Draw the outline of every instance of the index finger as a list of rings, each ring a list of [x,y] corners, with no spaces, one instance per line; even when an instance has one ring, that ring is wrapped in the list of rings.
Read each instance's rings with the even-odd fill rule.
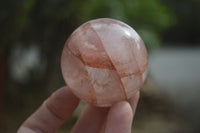
[[[79,99],[72,94],[68,87],[62,87],[51,95],[41,106],[40,108],[25,121],[19,129],[17,133],[54,133],[72,114],[76,108],[79,102]]]

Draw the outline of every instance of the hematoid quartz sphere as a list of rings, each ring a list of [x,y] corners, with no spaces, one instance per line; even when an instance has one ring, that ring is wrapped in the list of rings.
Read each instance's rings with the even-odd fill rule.
[[[62,72],[65,81],[73,93],[78,97],[84,101],[93,105],[98,106],[106,107],[107,106],[112,106],[114,103],[131,98],[139,90],[143,83],[146,77],[148,62],[148,57],[146,49],[144,44],[142,40],[135,30],[126,24],[120,21],[112,19],[105,18],[101,18],[86,22],[74,31],[66,42],[63,50],[61,62]]]

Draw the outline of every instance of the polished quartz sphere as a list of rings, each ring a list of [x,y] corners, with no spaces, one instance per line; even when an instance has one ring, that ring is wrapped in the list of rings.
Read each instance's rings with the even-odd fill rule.
[[[93,105],[105,107],[110,106],[117,102],[128,99],[135,95],[136,93],[142,85],[146,77],[148,62],[148,57],[146,49],[144,44],[142,40],[135,30],[126,24],[120,21],[112,19],[104,18],[100,18],[102,19],[97,19],[86,22],[74,31],[69,38],[66,43],[63,50],[61,62],[62,72],[65,81],[75,95],[84,101]]]

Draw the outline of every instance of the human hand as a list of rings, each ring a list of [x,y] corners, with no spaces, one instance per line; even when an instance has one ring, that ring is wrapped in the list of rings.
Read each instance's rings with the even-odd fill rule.
[[[131,133],[131,129],[133,117],[135,112],[139,97],[139,91],[136,95],[127,101],[120,102],[113,105],[112,107],[108,108],[97,107],[87,104],[80,116],[78,120],[72,129],[71,133],[99,133],[97,132],[104,133]],[[41,106],[38,110],[34,113],[22,124],[17,133],[55,133],[64,122],[68,120],[75,110],[79,103],[79,99],[73,95],[68,87],[63,87],[58,90],[51,95]]]

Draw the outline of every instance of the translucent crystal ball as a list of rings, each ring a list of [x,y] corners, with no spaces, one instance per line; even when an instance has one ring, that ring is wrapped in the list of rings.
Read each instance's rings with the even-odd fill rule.
[[[105,107],[106,106],[110,106],[117,102],[131,98],[141,87],[146,77],[148,62],[148,57],[146,49],[144,44],[142,40],[135,30],[126,24],[120,21],[112,19],[104,18],[92,20],[85,23],[75,30],[71,35],[67,41],[64,47],[61,61],[62,73],[66,83],[70,87],[72,92],[78,97],[83,100],[93,105]]]

